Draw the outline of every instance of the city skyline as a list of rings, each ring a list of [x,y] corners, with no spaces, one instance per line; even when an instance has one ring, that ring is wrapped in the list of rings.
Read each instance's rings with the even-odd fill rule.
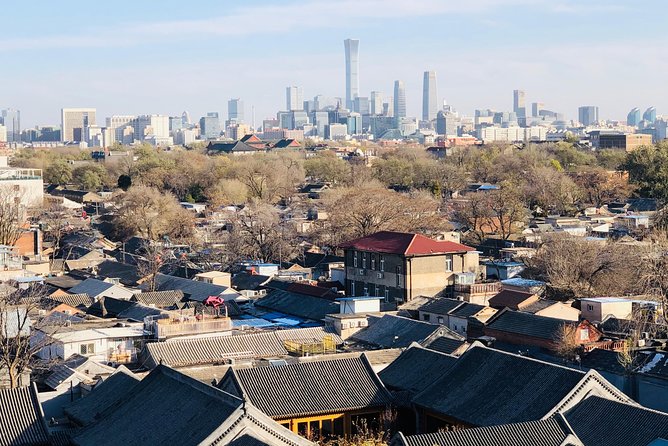
[[[121,15],[124,7],[104,14],[105,22],[96,29],[89,25],[103,11],[99,5],[81,8],[66,16],[56,5],[44,4],[37,13],[26,5],[12,5],[6,38],[0,52],[19,68],[1,73],[0,107],[21,110],[21,128],[58,123],[60,108],[96,106],[99,116],[154,113],[175,116],[188,109],[193,117],[205,116],[208,110],[226,111],[228,99],[240,97],[249,109],[254,106],[258,120],[275,115],[284,102],[285,85],[302,85],[305,99],[320,94],[345,98],[345,67],[341,42],[349,37],[359,38],[362,49],[359,59],[360,96],[369,96],[371,91],[392,91],[394,79],[405,80],[408,116],[421,117],[422,72],[433,69],[440,79],[438,102],[444,99],[466,115],[477,108],[512,109],[509,92],[516,88],[526,91],[527,103],[542,102],[547,109],[562,111],[568,119],[577,119],[577,108],[586,103],[599,105],[602,119],[625,119],[629,109],[654,105],[661,114],[668,94],[646,81],[647,73],[665,71],[666,50],[659,44],[664,34],[656,16],[645,12],[662,4],[655,0],[644,4],[642,9],[627,1],[592,1],[583,6],[575,1],[482,0],[469,6],[450,1],[419,0],[412,2],[365,0],[354,3],[355,16],[347,14],[346,2],[334,4],[314,0],[303,3],[287,2],[280,5],[257,1],[234,5],[205,2],[195,10],[180,9],[175,18],[172,0],[165,2],[162,8],[150,8],[150,20],[140,20],[151,5],[133,4],[134,16]],[[218,60],[209,56],[213,46],[219,54],[229,54],[238,44],[249,50],[244,55]],[[262,25],[253,33],[239,25],[245,18]],[[447,42],[447,54],[434,51],[433,42]],[[266,50],[269,45],[287,49],[279,57]],[[183,64],[174,65],[174,52],[182,55]],[[625,33],[610,34],[609,29],[620,29],[623,21]],[[254,69],[260,59],[263,70]],[[276,21],[277,14],[288,19]]]

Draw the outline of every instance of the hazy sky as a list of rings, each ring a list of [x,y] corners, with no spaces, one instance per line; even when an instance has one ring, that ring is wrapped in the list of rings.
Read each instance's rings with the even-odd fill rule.
[[[20,108],[24,128],[38,124],[58,124],[60,107],[97,107],[100,125],[106,115],[156,113],[176,115],[187,109],[195,119],[209,111],[218,111],[227,117],[227,99],[240,96],[245,102],[248,121],[254,104],[257,123],[285,107],[285,86],[302,85],[306,99],[318,94],[344,97],[344,38],[360,38],[360,78],[361,96],[375,89],[390,95],[393,79],[405,80],[409,115],[420,116],[422,72],[429,69],[437,71],[439,95],[467,115],[477,108],[511,109],[513,88],[525,89],[528,103],[540,100],[548,109],[564,112],[569,119],[575,117],[578,105],[600,105],[602,118],[624,118],[632,107],[656,106],[659,114],[668,113],[668,90],[664,86],[668,65],[665,0],[330,0],[198,0],[116,0],[112,2],[35,0],[5,4],[0,52],[0,107]]]

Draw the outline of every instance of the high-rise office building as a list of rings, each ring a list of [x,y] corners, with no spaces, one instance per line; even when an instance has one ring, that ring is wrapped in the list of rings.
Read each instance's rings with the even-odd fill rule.
[[[423,81],[423,100],[422,121],[430,121],[436,118],[436,115],[438,111],[438,99],[436,75],[435,71],[425,71]]]
[[[452,112],[442,110],[437,113],[436,122],[436,131],[438,135],[451,136],[458,136],[458,129],[460,122],[456,114]]]
[[[216,112],[208,112],[207,116],[200,118],[200,133],[203,139],[216,139],[220,137],[221,129],[219,114]]]
[[[134,130],[131,135],[125,131],[125,127],[130,126],[135,117],[136,116],[128,115],[115,115],[106,118],[106,128],[109,129],[110,135],[110,144],[117,142],[124,144],[131,144],[134,140]],[[176,118],[180,120],[182,118]]]
[[[241,99],[237,98],[233,98],[228,101],[228,121],[235,121],[239,123],[244,122],[244,103]]]
[[[540,116],[540,112],[544,109],[544,103],[540,102],[533,102],[532,105],[532,116],[534,117],[538,117]]]
[[[656,108],[652,106],[648,108],[647,108],[645,112],[643,114],[643,120],[647,121],[651,123],[655,123],[657,119],[656,116]]]
[[[190,127],[191,123],[189,112],[185,111],[182,113],[182,119],[183,127],[186,128]]]
[[[298,111],[303,109],[303,91],[302,87],[295,86],[291,86],[286,88],[286,106],[287,111]]]
[[[96,124],[96,109],[92,108],[63,108],[61,111],[61,140],[64,142],[80,142],[85,141],[85,130],[88,126]]]
[[[394,84],[394,112],[393,116],[398,119],[406,117],[406,106],[405,87],[404,82],[400,80],[396,80]]]
[[[519,118],[526,118],[525,93],[523,90],[513,90],[513,111],[517,116]]]
[[[177,116],[178,117],[169,117],[169,129],[171,134],[174,134],[179,130],[183,128],[183,125],[182,118]]]
[[[372,91],[370,95],[370,115],[379,115],[383,114],[383,96],[381,92],[377,91]]]
[[[641,117],[641,112],[639,108],[635,107],[628,113],[627,118],[627,125],[632,126],[638,126],[642,118]]]
[[[599,108],[596,106],[581,106],[578,110],[578,119],[581,124],[585,126],[588,126],[598,122],[599,120]]]
[[[368,97],[361,97],[359,96],[355,98],[353,110],[361,115],[369,115],[370,111],[370,105]]]
[[[0,120],[0,124],[3,124],[6,130],[6,142],[21,142],[20,110],[9,109],[5,109],[1,111]]]
[[[344,41],[345,53],[346,81],[346,106],[349,110],[353,110],[353,102],[356,97],[359,96],[359,40],[355,39],[347,39]]]

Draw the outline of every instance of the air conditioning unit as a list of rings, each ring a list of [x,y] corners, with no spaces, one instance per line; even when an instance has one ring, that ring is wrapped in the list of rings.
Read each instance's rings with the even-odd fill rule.
[[[382,272],[377,272],[377,278],[379,279],[383,279],[384,277],[384,273]]]
[[[359,269],[359,275],[366,275],[366,270],[364,269]]]

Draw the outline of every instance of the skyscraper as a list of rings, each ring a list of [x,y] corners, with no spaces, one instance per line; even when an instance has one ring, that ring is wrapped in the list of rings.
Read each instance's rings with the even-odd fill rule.
[[[221,129],[219,114],[216,112],[208,112],[207,116],[200,118],[200,133],[203,139],[216,139],[220,137]]]
[[[346,108],[352,110],[354,98],[359,96],[359,40],[355,39],[347,39],[344,41],[345,53],[346,77]]]
[[[0,118],[0,123],[2,123],[6,129],[7,134],[6,142],[21,142],[20,111],[11,109],[3,109]]]
[[[239,123],[244,122],[244,103],[241,99],[237,98],[233,98],[228,101],[228,121],[235,121]]]
[[[640,123],[641,119],[641,113],[639,107],[635,107],[628,113],[627,118],[627,125],[632,126],[636,126]]]
[[[519,118],[526,118],[525,96],[525,92],[522,90],[513,90],[513,111],[517,116]]]
[[[182,123],[184,128],[188,128],[190,126],[191,122],[189,113],[186,111],[185,110],[182,114]]]
[[[544,109],[544,103],[540,102],[533,102],[532,105],[532,116],[534,117],[538,117],[540,116],[540,112]]]
[[[303,110],[303,91],[302,87],[295,86],[291,86],[286,88],[286,111],[296,111]]]
[[[383,113],[383,96],[381,92],[377,91],[372,91],[370,95],[370,115],[379,115]]]
[[[394,84],[394,118],[398,119],[406,117],[406,106],[405,87],[404,82],[400,80],[396,80]]]
[[[578,115],[579,121],[582,125],[587,126],[591,125],[599,121],[599,108],[596,106],[581,106],[578,110]]]
[[[96,124],[96,109],[92,108],[63,108],[61,111],[61,140],[64,142],[81,142],[85,140],[85,130],[88,126]]]
[[[438,96],[437,90],[436,75],[435,71],[425,71],[423,81],[423,102],[422,121],[430,121],[436,118],[438,110],[437,98]]]
[[[652,106],[651,105],[643,114],[643,120],[647,121],[651,123],[655,123],[657,119],[656,118],[656,108]]]

